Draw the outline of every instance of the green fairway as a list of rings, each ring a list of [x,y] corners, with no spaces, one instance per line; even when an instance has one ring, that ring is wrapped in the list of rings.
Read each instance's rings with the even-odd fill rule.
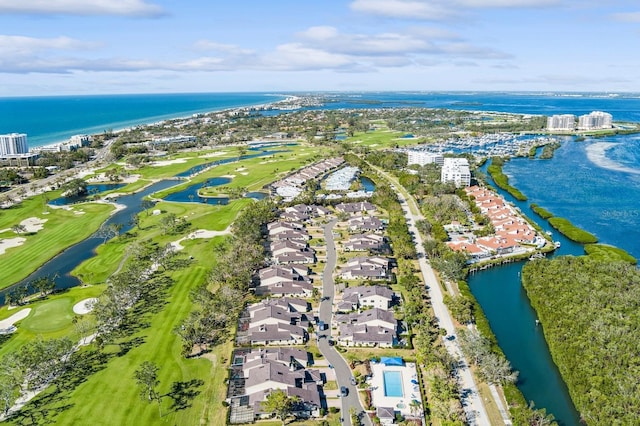
[[[39,305],[33,308],[29,316],[20,325],[22,328],[35,334],[39,334],[55,332],[71,326],[74,314],[72,309],[75,300],[71,297],[62,297]]]
[[[43,203],[39,196],[25,201],[19,205],[3,210],[0,216],[0,229],[10,228],[25,219],[33,217],[46,220],[41,230],[33,234],[21,234],[27,240],[20,246],[8,249],[4,254],[0,255],[2,266],[0,274],[0,288],[4,288],[24,278],[48,260],[68,247],[85,239],[99,228],[113,210],[113,206],[108,204],[88,203],[74,206],[73,210],[57,209],[48,208],[48,212],[43,212]]]
[[[225,396],[224,380],[227,376],[224,358],[230,353],[230,342],[219,347],[205,358],[185,359],[181,354],[181,339],[171,331],[193,308],[188,295],[193,288],[205,281],[213,249],[224,237],[216,237],[209,240],[188,240],[184,242],[186,254],[193,257],[194,263],[190,267],[170,273],[176,282],[168,289],[166,296],[154,298],[151,306],[143,306],[140,310],[140,326],[114,344],[107,346],[103,355],[91,349],[84,350],[78,359],[77,363],[87,363],[87,367],[74,371],[73,376],[68,378],[69,385],[62,385],[60,390],[51,386],[23,409],[18,417],[13,420],[17,424],[24,424],[25,419],[35,418],[38,424],[51,423],[61,425],[147,425],[164,424],[188,425],[207,424],[216,425],[225,423],[225,409],[220,405]],[[139,389],[134,382],[133,373],[143,361],[153,361],[160,367],[159,378],[160,382],[159,389],[162,396],[162,417],[160,417],[157,404],[149,404],[138,397]]]
[[[30,303],[11,310],[6,306],[0,308],[0,319],[7,318],[25,308],[31,308],[32,310],[29,316],[17,324],[17,331],[9,336],[0,345],[0,357],[8,353],[15,352],[24,344],[40,336],[45,339],[56,338],[68,336],[75,340],[75,330],[72,322],[74,315],[72,309],[75,304],[88,298],[96,297],[103,292],[105,286],[96,286],[76,287],[57,294],[50,295],[45,299],[37,299]]]

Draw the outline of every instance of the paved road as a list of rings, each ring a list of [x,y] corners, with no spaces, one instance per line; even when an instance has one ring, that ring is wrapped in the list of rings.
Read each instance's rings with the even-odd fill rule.
[[[326,337],[321,337],[318,342],[319,349],[328,362],[335,370],[337,382],[339,387],[344,386],[349,390],[347,397],[342,397],[342,404],[341,415],[344,420],[343,424],[348,426],[352,425],[350,417],[350,410],[353,406],[358,413],[364,413],[364,409],[361,403],[356,386],[352,385],[350,381],[352,376],[351,371],[347,363],[337,350],[333,347],[329,345],[329,337],[331,337],[331,324],[334,295],[334,285],[333,274],[336,264],[336,249],[332,232],[338,219],[333,219],[324,226],[324,236],[327,250],[326,263],[323,273],[323,295],[319,310],[319,319],[327,325],[328,329],[323,331],[319,331],[320,335]],[[360,417],[364,425],[373,426],[367,414],[365,414]]]
[[[403,207],[409,230],[413,235],[421,271],[431,299],[435,316],[439,322],[439,326],[445,329],[447,333],[453,340],[444,339],[445,346],[450,354],[459,361],[458,373],[463,395],[462,402],[470,425],[487,426],[491,424],[468,364],[465,359],[460,349],[453,321],[443,301],[443,294],[434,272],[427,260],[422,238],[415,225],[417,221],[423,219],[419,209],[413,198],[406,197],[392,184]],[[382,170],[377,169],[388,181],[397,184],[396,180]]]

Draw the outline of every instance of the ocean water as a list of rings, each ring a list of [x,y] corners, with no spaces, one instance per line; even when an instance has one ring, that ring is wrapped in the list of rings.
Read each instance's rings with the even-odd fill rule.
[[[152,123],[167,119],[189,116],[193,114],[268,103],[283,99],[286,96],[261,93],[225,93],[193,94],[182,94],[106,95],[84,96],[30,97],[0,98],[0,133],[27,133],[29,148],[65,141],[73,135],[102,133],[106,130],[116,130],[136,125]]]
[[[596,235],[602,243],[619,246],[640,260],[640,135],[625,135],[574,142],[570,137],[564,141],[551,160],[513,159],[505,165],[504,170],[510,179],[510,183],[520,189],[529,199],[529,203],[536,203],[551,211],[555,215],[567,218],[576,225]]]

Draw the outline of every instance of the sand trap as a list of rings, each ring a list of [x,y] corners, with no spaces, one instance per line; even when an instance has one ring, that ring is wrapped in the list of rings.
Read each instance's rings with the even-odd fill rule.
[[[209,158],[216,157],[227,154],[227,152],[225,151],[220,151],[222,152],[218,152],[210,153],[199,156],[199,158]]]
[[[235,170],[238,171],[238,172],[246,170],[246,167],[240,167]]]
[[[89,313],[93,308],[93,306],[98,299],[96,298],[89,298],[81,301],[77,303],[73,306],[73,312],[76,314],[83,315]]]
[[[187,161],[187,160],[183,158],[177,158],[179,159],[170,160],[156,161],[150,164],[153,167],[162,167],[174,164],[179,164],[188,162]]]
[[[224,175],[220,176],[220,177],[233,179],[234,177],[235,179],[236,175],[228,174],[229,175]]]
[[[26,240],[25,238],[21,237],[15,237],[17,238],[4,239],[0,239],[0,255],[1,255],[5,253],[7,249],[17,247],[23,244]]]
[[[0,334],[7,334],[15,332],[17,329],[13,324],[27,317],[31,311],[31,308],[26,308],[14,314],[10,317],[4,320],[0,321]]]
[[[49,219],[41,219],[36,217],[32,217],[24,220],[19,224],[23,225],[26,229],[26,232],[33,233],[37,232],[42,229],[44,228],[44,223]]]
[[[170,243],[174,250],[178,251],[184,249],[184,248],[180,243],[185,240],[190,239],[202,238],[204,239],[208,238],[212,238],[216,236],[227,235],[231,233],[230,229],[228,226],[226,229],[221,231],[203,230],[204,229],[194,231],[187,236],[180,239],[176,241]]]
[[[250,173],[246,172],[240,172],[241,175],[247,175]]]

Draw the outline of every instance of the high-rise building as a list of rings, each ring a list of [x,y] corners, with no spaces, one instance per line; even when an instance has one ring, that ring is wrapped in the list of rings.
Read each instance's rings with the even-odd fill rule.
[[[612,115],[608,113],[600,111],[594,111],[589,114],[583,115],[579,117],[578,129],[584,130],[597,129],[607,129],[612,128]]]
[[[444,158],[444,162],[441,173],[441,180],[443,183],[450,182],[454,182],[457,187],[466,187],[470,186],[471,176],[468,160],[465,158]]]
[[[426,164],[434,163],[442,166],[444,161],[442,154],[437,154],[424,151],[420,150],[407,150],[408,158],[408,165],[417,164],[423,166]]]
[[[559,115],[553,115],[547,118],[547,130],[574,130],[576,125],[576,119],[575,115],[571,114],[563,114]]]
[[[10,134],[0,135],[0,156],[7,156],[19,154],[25,154],[29,152],[27,141],[27,134],[12,133]]]

